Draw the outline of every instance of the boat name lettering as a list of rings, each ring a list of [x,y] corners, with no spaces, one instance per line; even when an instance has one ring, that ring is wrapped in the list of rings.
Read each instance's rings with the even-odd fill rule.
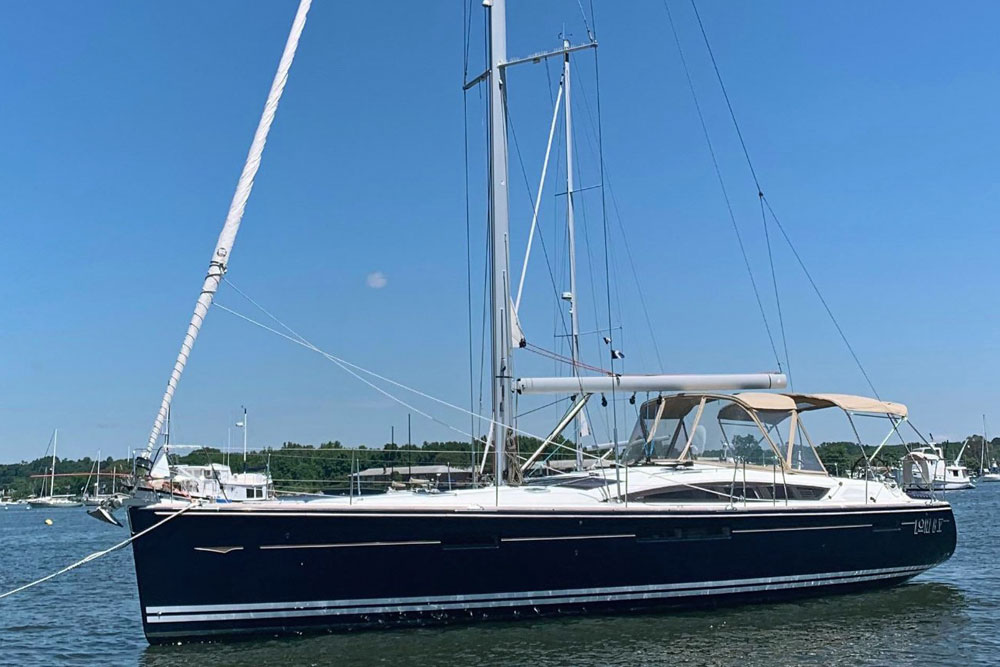
[[[941,533],[943,530],[943,525],[946,520],[942,518],[924,518],[914,521],[914,535],[925,534],[925,535]]]

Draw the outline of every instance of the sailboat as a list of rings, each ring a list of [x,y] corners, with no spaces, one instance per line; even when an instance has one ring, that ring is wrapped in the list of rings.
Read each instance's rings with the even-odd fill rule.
[[[56,495],[54,491],[57,441],[58,441],[58,429],[53,431],[52,442],[52,454],[50,474],[48,476],[50,480],[50,487],[49,494],[28,499],[28,506],[35,508],[63,508],[80,507],[82,503],[69,494],[60,495]],[[44,478],[43,480],[43,492],[44,490]]]
[[[84,506],[91,507],[96,507],[114,497],[116,493],[115,487],[117,475],[116,471],[112,471],[111,479],[112,489],[111,494],[101,493],[101,452],[98,450],[97,458],[90,472],[95,473],[93,486],[90,485],[91,476],[89,475],[82,494],[81,499]]]
[[[245,204],[311,3],[301,0],[256,134],[145,451],[137,460],[138,480],[127,505],[143,630],[152,643],[253,633],[281,633],[569,614],[647,611],[739,602],[759,602],[896,585],[950,558],[957,540],[951,505],[939,500],[917,501],[871,476],[851,480],[828,475],[804,425],[815,410],[881,416],[891,421],[890,435],[909,418],[902,404],[849,395],[780,393],[787,381],[781,373],[702,375],[575,374],[571,377],[517,377],[513,364],[517,327],[510,291],[508,245],[507,99],[502,81],[509,68],[596,47],[595,41],[521,58],[507,58],[506,0],[486,0],[489,54],[485,72],[466,85],[489,88],[491,395],[492,486],[436,493],[398,492],[383,495],[225,504],[165,496],[155,488],[153,451],[190,352],[228,265]],[[591,468],[524,481],[530,463],[516,456],[514,400],[518,394],[576,395],[570,408],[545,441],[550,444],[573,421],[591,396],[603,393],[650,392],[627,442],[614,442]]]
[[[986,426],[986,416],[984,413],[983,418],[983,440],[981,450],[980,465],[979,474],[976,480],[981,483],[989,483],[1000,482],[1000,470],[997,466],[995,460],[986,468],[986,464],[989,454],[989,444]]]

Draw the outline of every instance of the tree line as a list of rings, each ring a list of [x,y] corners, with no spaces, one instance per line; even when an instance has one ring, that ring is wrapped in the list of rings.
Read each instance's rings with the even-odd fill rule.
[[[293,491],[316,492],[346,490],[351,473],[371,468],[383,468],[402,471],[408,466],[441,465],[457,469],[467,469],[482,464],[483,442],[436,441],[405,445],[387,443],[379,447],[360,446],[350,449],[338,441],[328,441],[317,446],[285,441],[280,447],[248,451],[245,462],[242,451],[227,452],[216,447],[203,447],[185,453],[171,452],[171,463],[191,465],[227,464],[236,472],[269,470],[277,488]],[[34,460],[0,465],[0,492],[16,499],[49,493],[52,458],[44,456]],[[81,494],[88,483],[87,473],[95,469],[95,460],[89,457],[74,459],[56,458],[55,494]],[[112,483],[109,472],[131,473],[133,464],[131,460],[108,457],[100,461],[101,478],[100,489],[103,494],[111,491]],[[573,458],[572,443],[560,437],[545,448],[541,458],[558,459]],[[529,457],[542,443],[539,439],[521,436],[518,440],[519,455]],[[493,458],[491,453],[486,460],[486,470],[492,470]],[[93,490],[95,479],[91,476],[89,490]],[[76,476],[63,476],[72,473]]]
[[[219,448],[205,447],[171,457],[174,463],[193,465],[216,463],[228,464],[236,472],[269,470],[278,489],[306,492],[336,492],[346,490],[351,473],[371,468],[382,468],[403,474],[408,466],[442,465],[457,470],[481,465],[483,442],[437,441],[406,445],[387,443],[380,447],[347,448],[340,441],[330,441],[315,446],[285,441],[280,447],[249,451],[245,463],[242,452],[227,452]],[[34,460],[0,465],[0,493],[17,499],[48,493],[50,478],[38,476],[50,474],[51,457],[42,457]],[[853,442],[826,442],[817,446],[819,455],[829,473],[844,476],[863,465],[864,457],[858,444]],[[80,494],[87,483],[87,473],[95,468],[95,460],[86,457],[79,459],[57,458],[56,469],[57,474],[83,473],[79,476],[56,476],[55,494]],[[133,462],[129,460],[109,457],[100,461],[102,493],[110,492],[113,487],[109,472],[131,473]],[[889,467],[897,465],[908,449],[924,443],[885,445],[873,461],[872,465]],[[974,435],[967,439],[961,462],[972,471],[979,470],[984,436]],[[556,442],[547,446],[540,457],[544,460],[573,459],[575,455],[573,442],[560,437]],[[529,456],[543,443],[535,438],[518,437],[518,451],[523,458]],[[949,462],[956,459],[965,442],[937,442]],[[1000,436],[988,442],[985,468],[992,464],[991,452],[1000,451]],[[485,470],[492,471],[493,457],[488,455]],[[865,446],[866,456],[871,456],[876,447]],[[90,490],[95,480],[90,478]]]

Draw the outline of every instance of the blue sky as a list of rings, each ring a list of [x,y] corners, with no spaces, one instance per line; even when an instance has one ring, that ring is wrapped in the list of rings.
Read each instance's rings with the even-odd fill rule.
[[[38,457],[56,426],[65,455],[114,454],[144,444],[295,10],[295,2],[233,3],[7,3],[0,29],[4,85],[0,108],[0,461]],[[979,430],[984,412],[1000,427],[996,248],[1000,135],[995,131],[1000,61],[993,38],[1000,11],[996,4],[743,2],[698,3],[762,184],[883,397],[905,402],[922,431],[956,436]],[[469,405],[462,102],[462,3],[315,3],[230,264],[230,279],[324,349],[453,403]],[[746,372],[775,367],[661,2],[595,3],[611,240],[612,317],[629,371],[658,371],[653,336],[667,372]],[[316,356],[217,310],[210,315],[174,402],[174,442],[222,444],[241,403],[251,408],[251,446],[328,440],[377,445],[405,431],[406,411]],[[866,393],[868,388],[785,245],[773,245],[796,390]],[[773,292],[755,193],[688,2],[670,3],[773,329],[777,329]],[[537,187],[557,69],[535,64],[510,74],[511,118],[531,189]],[[513,2],[508,16],[511,56],[554,47],[563,29],[580,42],[586,34],[576,1]],[[581,195],[581,326],[586,331],[607,324],[600,190]],[[597,185],[595,63],[589,53],[573,61],[579,186]],[[469,101],[476,381],[482,282],[482,98],[474,92]],[[548,270],[538,251],[532,258],[522,317],[529,339],[550,350],[561,345]],[[557,283],[566,276],[558,163],[546,188],[541,222]],[[515,153],[511,170],[512,262],[520,266],[531,202]],[[611,198],[613,194],[650,313],[647,328]],[[470,70],[482,67],[482,9],[474,2]],[[416,399],[418,407],[465,431],[469,417]],[[415,441],[458,435],[414,416]],[[553,373],[552,363],[522,353],[517,374]],[[555,416],[553,407],[523,420],[525,429],[541,433]],[[591,335],[582,342],[586,361],[603,364],[601,344]],[[218,301],[252,316],[254,309],[225,287]],[[602,439],[606,415],[594,405],[592,418]]]

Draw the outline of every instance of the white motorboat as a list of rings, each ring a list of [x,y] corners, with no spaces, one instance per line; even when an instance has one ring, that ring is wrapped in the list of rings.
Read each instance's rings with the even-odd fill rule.
[[[934,491],[948,491],[975,488],[967,468],[959,463],[960,457],[953,463],[948,463],[943,454],[941,447],[934,445],[929,445],[914,449],[903,457],[900,484],[905,492],[922,494]]]
[[[168,464],[168,454],[173,446],[167,445],[162,448],[147,477],[148,486],[161,497],[171,497],[208,500],[212,502],[226,503],[273,499],[275,495],[272,481],[268,472],[253,472],[233,473],[230,466],[219,463],[211,463],[203,465]]]

